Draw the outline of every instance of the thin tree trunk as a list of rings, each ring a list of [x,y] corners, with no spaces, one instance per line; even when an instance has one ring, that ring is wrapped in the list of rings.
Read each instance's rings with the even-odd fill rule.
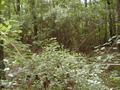
[[[20,15],[20,0],[16,0],[16,14],[19,15]]]
[[[0,40],[0,80],[3,79],[5,79],[5,74],[4,70],[5,66],[3,59],[4,59],[4,55],[3,44],[3,40]]]
[[[117,18],[119,25],[118,23],[117,30],[117,34],[120,35],[120,0],[117,0],[117,16],[118,20]]]
[[[109,12],[109,29],[110,37],[114,36],[113,35],[113,24],[111,12]]]
[[[0,80],[3,79],[5,79],[5,74],[4,70],[5,66],[3,59],[4,59],[4,51],[3,42],[4,44],[3,40],[0,40]],[[3,23],[1,18],[0,17],[1,21],[0,24]],[[0,9],[0,14],[1,16],[2,12]],[[0,0],[0,4],[1,6],[1,2]]]
[[[85,7],[87,7],[87,0],[85,0]]]
[[[111,0],[112,2],[112,6],[111,4],[112,12],[111,10],[112,14],[112,18],[113,20],[112,19],[113,23],[113,35],[116,35],[116,12],[114,7],[115,5],[114,6],[114,2],[115,1]]]
[[[107,25],[108,20],[108,16],[107,13],[104,17],[105,22],[104,27],[105,31],[104,38],[104,43],[106,43],[108,38],[108,23]],[[105,10],[107,10],[107,3],[105,3]]]
[[[110,37],[114,36],[113,28],[114,26],[113,22],[113,18],[111,8],[111,1],[107,0],[108,7],[109,15],[108,14],[109,18],[109,29]]]
[[[11,16],[11,2],[12,1],[8,0],[8,6],[7,4],[8,8],[8,17],[10,20]]]
[[[34,34],[34,39],[37,40],[38,36],[37,37],[38,33],[38,29],[37,22],[37,18],[35,10],[35,1],[33,0],[29,0],[31,11],[31,13],[34,25],[33,27],[34,31],[33,30]]]
[[[86,17],[85,23],[85,27],[84,25],[85,29],[84,31],[85,35],[87,35],[87,31],[88,23],[88,19],[87,18],[89,17]],[[85,2],[84,2],[86,9],[87,7],[87,0],[85,0]]]

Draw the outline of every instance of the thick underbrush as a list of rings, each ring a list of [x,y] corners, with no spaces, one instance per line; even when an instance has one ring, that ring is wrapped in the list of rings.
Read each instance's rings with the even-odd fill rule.
[[[120,81],[119,76],[120,75],[119,70],[120,55],[119,53],[105,54],[97,55],[88,58],[87,56],[64,49],[58,43],[55,39],[50,39],[42,42],[36,43],[42,47],[41,51],[37,53],[33,53],[30,48],[32,46],[25,44],[23,44],[19,39],[19,35],[20,31],[15,32],[14,30],[11,30],[11,25],[8,24],[8,28],[1,25],[1,28],[4,30],[0,32],[1,36],[0,36],[4,42],[4,49],[5,55],[4,62],[6,66],[4,70],[6,73],[6,80],[1,80],[0,83],[0,87],[4,90],[56,90],[112,90],[113,87],[117,90],[119,90],[120,89],[119,84]],[[7,21],[6,24],[8,23]]]
[[[105,66],[102,65],[94,61],[91,62],[87,60],[91,60],[91,59],[88,59],[77,53],[71,52],[67,50],[62,49],[58,44],[56,41],[52,41],[52,43],[45,46],[43,51],[39,54],[31,53],[30,52],[27,48],[25,53],[19,53],[24,51],[23,47],[23,46],[18,49],[19,51],[16,52],[16,51],[11,50],[12,54],[9,54],[5,55],[8,56],[4,59],[6,66],[5,70],[6,72],[6,80],[2,80],[1,83],[4,88],[10,90],[8,89],[19,90],[110,90],[106,84],[105,83],[101,76],[104,71]],[[101,58],[96,58],[97,59],[99,60]],[[94,59],[95,61],[95,58],[93,58],[92,59],[92,60]],[[9,50],[7,49],[6,49],[7,51]],[[16,53],[19,52],[18,54]]]

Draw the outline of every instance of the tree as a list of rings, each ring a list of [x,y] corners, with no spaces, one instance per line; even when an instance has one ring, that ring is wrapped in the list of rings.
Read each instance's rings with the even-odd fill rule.
[[[117,13],[118,23],[117,32],[120,36],[120,0],[117,0]]]
[[[19,15],[20,15],[20,0],[16,0],[16,14]]]
[[[33,29],[34,35],[35,40],[36,40],[38,36],[37,37],[38,33],[38,29],[37,22],[37,17],[36,13],[35,9],[36,11],[35,0],[29,0],[30,8],[33,22],[33,27],[34,31]]]
[[[4,49],[3,44],[4,43],[3,40],[0,40],[0,80],[3,79],[5,79],[5,74],[4,70],[5,66],[3,59],[4,59],[4,51],[3,47]],[[3,24],[4,23],[1,17],[0,19],[0,24]],[[0,0],[0,6],[2,6],[2,0]],[[0,9],[0,15],[2,15],[2,9]]]
[[[115,35],[114,30],[115,32],[114,28],[115,30],[114,25],[114,19],[115,19],[112,12],[112,7],[113,1],[111,0],[112,1],[107,0],[108,7],[109,15],[108,14],[109,20],[109,29],[110,37],[114,36]]]
[[[0,40],[0,80],[3,79],[5,79],[5,74],[4,69],[5,67],[3,59],[4,59],[4,52],[2,44],[3,46],[3,40]]]

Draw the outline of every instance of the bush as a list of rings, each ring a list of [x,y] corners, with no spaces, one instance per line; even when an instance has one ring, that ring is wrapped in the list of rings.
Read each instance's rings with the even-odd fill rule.
[[[17,54],[12,56],[11,60],[13,61],[11,62],[9,61],[10,57],[7,59],[4,60],[8,63],[6,63],[6,69],[7,75],[8,81],[2,81],[6,86],[8,88],[12,88],[16,90],[16,88],[22,89],[23,90],[25,89],[40,90],[49,88],[49,90],[109,90],[107,86],[105,86],[103,81],[99,76],[101,73],[102,72],[101,67],[99,64],[94,63],[88,64],[86,58],[85,59],[82,55],[74,53],[75,52],[70,52],[61,48],[56,41],[53,40],[51,44],[47,44],[44,48],[43,46],[44,50],[39,54],[29,54],[26,52],[24,59],[20,56],[18,55],[17,57]]]

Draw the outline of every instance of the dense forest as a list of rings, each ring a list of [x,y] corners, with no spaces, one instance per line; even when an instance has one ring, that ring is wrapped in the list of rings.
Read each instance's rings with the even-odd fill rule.
[[[120,0],[0,0],[0,90],[120,90]]]

